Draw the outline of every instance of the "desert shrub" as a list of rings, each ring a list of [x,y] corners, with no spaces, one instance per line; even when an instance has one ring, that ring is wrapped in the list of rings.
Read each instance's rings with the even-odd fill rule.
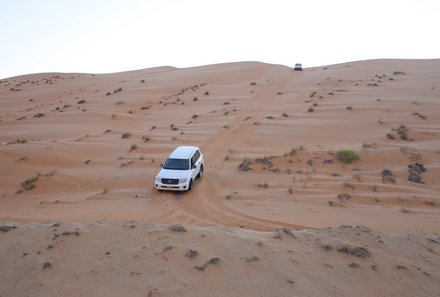
[[[418,116],[422,119],[426,119],[426,116],[423,115],[417,112],[413,112],[415,113],[411,113],[413,114],[411,115]]]
[[[395,130],[399,136],[402,140],[408,140],[408,135],[409,129],[404,125],[402,124],[397,128]]]
[[[84,99],[82,99],[78,101],[77,104],[82,104],[86,103],[86,100]]]
[[[264,188],[267,189],[268,187],[268,186],[267,182],[262,183],[264,184],[258,183],[255,185],[260,188]]]
[[[396,127],[396,132],[399,134],[407,133],[408,132],[408,128],[405,125],[401,124],[397,129]]]
[[[127,133],[122,134],[121,138],[126,139],[130,137],[131,135],[131,133],[125,132]]]
[[[209,91],[207,91],[203,94],[205,95],[209,95]]]
[[[256,82],[251,82],[250,85],[253,86],[257,85]]]
[[[27,139],[23,139],[17,138],[17,139],[6,143],[7,145],[14,144],[23,144],[27,143]]]
[[[177,128],[174,123],[170,125],[170,129],[174,131],[177,131],[178,130],[178,126]]]
[[[252,164],[252,162],[250,160],[246,159],[239,165],[239,171],[247,172],[248,171],[253,169],[250,167]]]
[[[16,193],[20,193],[24,191],[29,191],[33,189],[37,185],[33,184],[38,180],[39,176],[38,175],[27,179],[24,181],[20,183],[21,189]]]
[[[359,155],[355,152],[351,150],[339,150],[337,153],[337,159],[346,164],[350,163],[358,159],[359,159]]]
[[[346,109],[352,111],[353,110],[352,106],[347,106]]]

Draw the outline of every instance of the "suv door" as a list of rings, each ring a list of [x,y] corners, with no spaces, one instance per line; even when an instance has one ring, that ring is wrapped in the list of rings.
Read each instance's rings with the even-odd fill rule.
[[[200,154],[199,150],[196,150],[191,158],[191,176],[194,180],[198,174],[200,170],[201,162]],[[195,167],[194,169],[192,168]]]

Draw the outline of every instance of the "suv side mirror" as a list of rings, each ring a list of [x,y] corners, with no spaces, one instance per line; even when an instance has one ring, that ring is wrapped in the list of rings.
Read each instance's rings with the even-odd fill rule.
[[[162,164],[161,162],[160,167],[163,167],[163,163]]]
[[[196,165],[192,165],[191,168],[192,169],[196,169]]]

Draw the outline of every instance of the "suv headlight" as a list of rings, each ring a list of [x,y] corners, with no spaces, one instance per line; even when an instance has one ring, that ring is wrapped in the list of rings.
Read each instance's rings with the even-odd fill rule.
[[[161,177],[160,176],[156,176],[156,182],[161,182]]]
[[[188,181],[188,178],[182,178],[182,180],[181,178],[179,182],[181,183],[184,183]]]

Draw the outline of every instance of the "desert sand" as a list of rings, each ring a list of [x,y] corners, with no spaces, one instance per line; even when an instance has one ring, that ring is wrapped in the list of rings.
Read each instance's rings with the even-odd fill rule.
[[[253,62],[229,63],[182,69],[165,67],[109,74],[45,73],[0,79],[0,221],[5,230],[0,233],[1,267],[0,296],[60,296],[119,296],[123,295],[157,296],[436,296],[440,291],[440,194],[440,64],[438,60],[368,60],[293,71],[291,67]],[[178,145],[198,145],[205,156],[205,174],[188,193],[154,191],[154,178],[167,155]],[[354,150],[361,158],[347,165],[339,161],[335,152],[343,149]],[[173,232],[167,228],[173,224],[182,224],[188,232]],[[198,250],[198,255],[193,258],[185,256],[189,250]]]

